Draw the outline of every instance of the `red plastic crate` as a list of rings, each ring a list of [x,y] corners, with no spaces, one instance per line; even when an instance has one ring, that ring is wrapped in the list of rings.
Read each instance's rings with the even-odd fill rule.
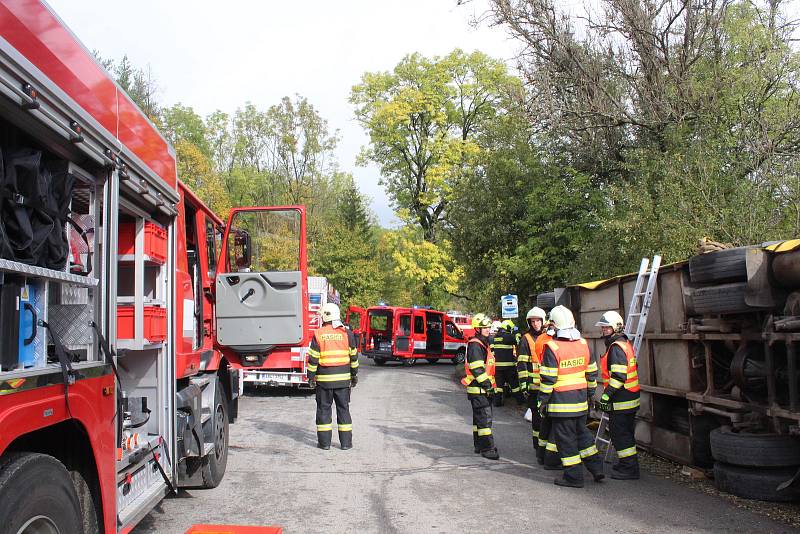
[[[152,222],[145,222],[144,227],[145,238],[144,239],[144,249],[143,253],[152,259],[161,263],[166,262],[167,256],[167,234],[166,229]],[[135,251],[136,223],[121,223],[119,227],[118,248],[120,255],[133,255]]]
[[[144,322],[143,329],[144,338],[151,342],[162,342],[166,337],[166,309],[154,306],[144,306],[143,317]],[[134,306],[130,305],[118,305],[117,310],[117,335],[118,339],[134,339],[135,335],[135,329]]]

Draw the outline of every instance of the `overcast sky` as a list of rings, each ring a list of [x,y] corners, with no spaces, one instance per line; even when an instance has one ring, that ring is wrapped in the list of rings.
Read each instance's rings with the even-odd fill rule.
[[[515,45],[500,28],[472,28],[468,21],[486,8],[485,0],[474,0],[465,6],[456,6],[456,0],[348,0],[340,1],[302,0],[291,2],[244,0],[214,1],[141,0],[134,2],[99,0],[48,0],[50,5],[90,50],[97,49],[102,56],[118,60],[126,53],[136,67],[149,66],[160,87],[159,99],[164,106],[179,103],[190,106],[204,116],[217,109],[230,113],[249,100],[264,111],[285,96],[299,94],[308,98],[333,130],[339,129],[341,140],[337,153],[340,169],[353,172],[362,191],[372,199],[372,208],[383,226],[396,223],[388,199],[378,182],[379,174],[377,167],[357,168],[354,159],[367,138],[353,117],[353,108],[348,102],[349,91],[365,71],[389,71],[408,53],[419,52],[427,56],[444,55],[458,47],[470,52],[476,49],[513,64]]]

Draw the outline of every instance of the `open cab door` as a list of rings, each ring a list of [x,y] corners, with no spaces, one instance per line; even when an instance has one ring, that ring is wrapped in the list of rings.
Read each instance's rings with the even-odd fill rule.
[[[307,289],[306,225],[305,208],[301,206],[279,207],[237,208],[232,211],[224,234],[220,257],[220,270],[216,280],[216,304],[215,308],[218,343],[239,352],[265,352],[277,345],[299,345],[305,342],[305,305]]]
[[[400,312],[395,317],[395,333],[394,337],[395,341],[393,353],[395,357],[406,358],[411,358],[413,350],[411,324],[412,316],[410,312]]]
[[[348,325],[355,335],[358,343],[359,351],[364,352],[366,349],[366,344],[364,343],[366,336],[366,330],[367,314],[366,309],[355,306],[349,306],[346,313],[345,322]]]

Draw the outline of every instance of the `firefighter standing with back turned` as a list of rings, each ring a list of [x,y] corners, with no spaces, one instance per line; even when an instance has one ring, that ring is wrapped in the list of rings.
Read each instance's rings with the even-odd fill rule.
[[[517,363],[515,351],[517,342],[513,321],[504,320],[492,338],[490,348],[495,357],[496,371],[496,383],[494,399],[494,406],[498,407],[503,405],[504,391],[506,385],[519,404],[523,404],[524,400],[518,376]]]
[[[323,326],[315,332],[308,350],[308,379],[311,386],[316,385],[316,420],[318,447],[325,450],[330,449],[332,437],[332,405],[335,401],[337,414],[337,426],[341,448],[345,450],[352,448],[352,419],[349,411],[350,389],[357,386],[358,359],[357,344],[354,334],[342,325],[339,308],[336,304],[328,303],[323,306],[321,311]]]
[[[534,450],[538,450],[541,418],[538,412],[537,405],[540,380],[539,373],[540,363],[535,351],[536,340],[543,332],[544,323],[546,319],[546,313],[542,308],[534,307],[526,313],[526,321],[529,328],[522,337],[517,347],[518,374],[523,390],[528,392],[529,407],[531,411],[532,439]]]
[[[618,462],[612,467],[611,478],[625,480],[639,479],[640,475],[635,438],[635,416],[640,404],[640,389],[638,379],[637,363],[632,344],[623,331],[624,325],[623,318],[614,310],[604,313],[595,325],[601,327],[607,350],[600,360],[600,368],[604,389],[600,404],[601,409],[609,413],[609,425],[612,443],[617,452]]]
[[[539,413],[551,418],[552,425],[551,435],[556,443],[564,469],[563,476],[554,480],[555,485],[570,487],[584,487],[583,464],[590,472],[597,483],[604,478],[602,461],[595,446],[593,436],[586,427],[589,404],[596,388],[597,365],[592,359],[588,344],[575,327],[575,322],[572,312],[564,306],[557,306],[550,312],[550,318],[556,328],[555,337],[546,343],[540,369],[541,380],[539,398]]]
[[[491,320],[480,312],[473,317],[471,325],[475,330],[475,336],[468,340],[465,363],[465,375],[461,382],[466,388],[473,415],[473,437],[474,451],[489,459],[496,460],[500,458],[494,443],[492,428],[491,396],[495,387],[495,363],[493,354],[489,346],[489,337],[491,325]]]

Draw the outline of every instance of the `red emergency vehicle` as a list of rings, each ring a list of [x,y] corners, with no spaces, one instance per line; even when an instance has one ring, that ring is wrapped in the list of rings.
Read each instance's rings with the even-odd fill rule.
[[[431,309],[415,307],[409,308],[386,306],[375,306],[367,309],[350,307],[346,321],[353,327],[355,316],[359,317],[359,327],[358,332],[363,353],[374,361],[375,365],[383,365],[388,361],[400,361],[407,365],[412,365],[421,357],[434,364],[439,360],[463,361],[466,347],[466,337],[446,313]]]
[[[5,532],[128,532],[167,494],[179,486],[214,487],[226,471],[229,423],[236,415],[239,386],[239,358],[256,349],[299,342],[304,336],[303,302],[305,254],[304,217],[301,207],[234,210],[235,231],[227,230],[221,243],[222,222],[177,179],[174,151],[143,114],[45,3],[31,0],[0,0],[0,319],[0,514]],[[249,272],[247,258],[259,258],[253,265],[274,270]]]

